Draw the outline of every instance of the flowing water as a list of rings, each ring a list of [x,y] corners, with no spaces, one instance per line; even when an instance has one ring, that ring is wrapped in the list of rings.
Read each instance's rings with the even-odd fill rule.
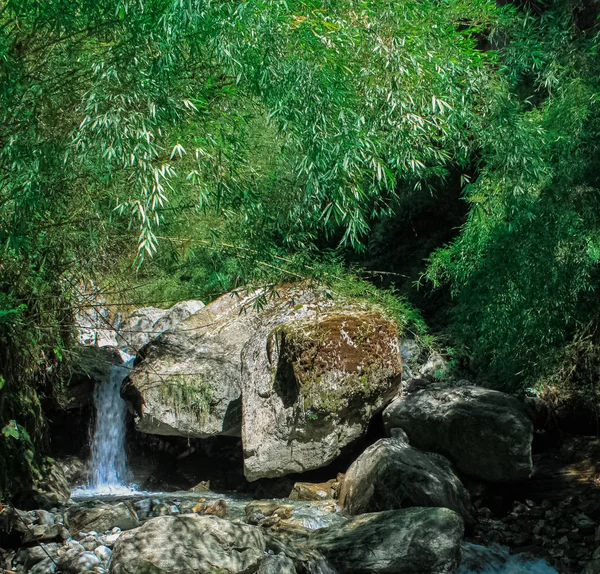
[[[558,574],[557,570],[548,565],[544,560],[524,554],[517,554],[511,555],[508,547],[495,544],[488,546],[484,546],[465,542],[462,547],[462,562],[457,574]]]
[[[92,453],[90,477],[88,484],[84,487],[76,490],[73,494],[77,496],[92,496],[106,494],[125,494],[134,490],[132,486],[127,485],[127,462],[125,448],[125,423],[126,405],[120,394],[121,383],[128,374],[133,363],[134,357],[123,353],[125,361],[122,365],[111,365],[110,374],[108,380],[96,385],[94,392],[94,401],[96,409],[96,424],[92,441]]]

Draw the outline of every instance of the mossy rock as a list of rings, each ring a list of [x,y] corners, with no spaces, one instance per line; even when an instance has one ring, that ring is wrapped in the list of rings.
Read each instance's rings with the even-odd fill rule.
[[[398,349],[398,334],[396,326],[385,319],[377,312],[350,313],[346,312],[281,325],[272,331],[268,339],[268,353],[271,358],[277,345],[278,363],[274,373],[274,387],[277,391],[294,395],[294,388],[302,398],[305,411],[320,416],[341,416],[361,402],[389,391],[390,381],[400,375],[402,366]]]

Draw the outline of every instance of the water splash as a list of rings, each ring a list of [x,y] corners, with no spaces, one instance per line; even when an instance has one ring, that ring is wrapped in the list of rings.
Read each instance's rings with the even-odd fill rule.
[[[126,405],[120,394],[121,383],[128,374],[135,358],[122,352],[125,362],[121,365],[112,365],[108,380],[96,385],[94,392],[94,401],[96,409],[96,424],[92,444],[92,453],[90,479],[87,486],[74,491],[73,496],[87,496],[125,494],[135,492],[135,487],[127,484],[127,461],[125,449],[125,423]]]
[[[544,560],[524,554],[517,554],[511,555],[509,547],[493,544],[488,547],[465,542],[462,547],[462,562],[457,574],[559,574],[556,570],[547,564]]]

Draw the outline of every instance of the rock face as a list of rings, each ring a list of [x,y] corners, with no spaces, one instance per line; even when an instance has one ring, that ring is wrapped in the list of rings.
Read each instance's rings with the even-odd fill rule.
[[[193,572],[197,574],[213,574],[220,571],[225,574],[250,573],[257,571],[264,557],[265,549],[265,541],[259,528],[242,524],[232,523],[213,516],[181,515],[160,517],[148,521],[142,527],[124,534],[118,540],[113,551],[110,574],[171,574],[175,572]]]
[[[400,384],[401,364],[396,326],[375,311],[358,309],[348,306],[327,308],[322,301],[314,300],[302,304],[303,316],[292,313],[284,321],[270,321],[245,345],[242,355],[244,471],[248,480],[303,472],[327,465],[339,455],[342,449],[361,436],[372,416],[386,405]]]
[[[397,427],[402,428],[407,434],[412,444],[419,448],[440,453],[448,457],[460,471],[470,476],[485,480],[501,482],[516,481],[530,477],[533,471],[531,448],[533,436],[533,426],[522,405],[516,398],[497,391],[471,386],[463,386],[459,388],[423,390],[415,393],[404,399],[398,398],[384,410],[384,421],[387,432]]]
[[[459,516],[451,510],[443,508],[414,508],[370,514],[366,514],[356,517],[341,528],[317,531],[310,536],[308,543],[313,550],[324,556],[339,574],[358,572],[418,574],[448,574],[456,572],[460,559],[460,546],[463,534],[463,524]]]
[[[279,288],[276,296],[263,300],[265,293],[257,292],[240,297],[224,295],[149,343],[140,353],[141,360],[122,388],[122,395],[138,414],[138,430],[148,433],[204,438],[217,435],[242,436],[244,445],[245,473],[249,481],[319,468],[333,461],[342,449],[362,435],[373,414],[381,410],[396,392],[400,383],[401,363],[396,326],[376,310],[335,298],[323,289],[311,289],[301,284]],[[258,300],[261,304],[259,308],[252,307]]]
[[[242,348],[254,331],[255,313],[242,314],[245,304],[252,304],[252,297],[239,298],[224,295],[149,343],[140,354],[142,361],[137,363],[132,374],[124,383],[121,391],[123,398],[131,404],[139,417],[138,431],[153,434],[204,438],[216,435],[241,436],[241,404],[240,355]]]
[[[258,571],[258,574],[296,574],[296,569],[293,561],[289,558],[282,554],[277,555],[269,555],[265,557]]]
[[[449,508],[458,513],[467,524],[471,522],[471,505],[469,493],[455,474],[449,461],[440,455],[421,451],[398,439],[381,439],[365,450],[350,467],[345,476],[340,494],[340,507],[351,515],[416,506]]]
[[[180,302],[168,309],[162,309],[151,307],[147,307],[136,309],[127,316],[115,312],[101,300],[90,307],[81,306],[76,317],[79,333],[79,341],[83,346],[112,347],[121,349],[129,354],[136,354],[146,344],[154,338],[200,310],[205,305],[200,301],[193,300]]]

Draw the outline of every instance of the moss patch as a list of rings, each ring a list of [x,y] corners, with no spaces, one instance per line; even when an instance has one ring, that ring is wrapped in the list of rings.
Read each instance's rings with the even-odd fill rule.
[[[339,415],[350,406],[378,395],[383,395],[394,386],[401,371],[401,364],[398,348],[398,327],[376,312],[340,312],[307,321],[299,321],[280,326],[271,333],[268,342],[269,358],[274,356],[274,345],[277,345],[279,359],[273,389],[288,402],[301,395],[304,409],[309,415],[306,420],[313,420],[317,417]]]
[[[182,409],[187,410],[195,415],[200,422],[204,421],[208,415],[209,411],[212,394],[210,386],[202,377],[198,376],[181,375],[176,374],[172,375],[162,375],[163,381],[161,387],[161,397],[163,404],[170,406],[175,411],[176,415],[180,414]]]

